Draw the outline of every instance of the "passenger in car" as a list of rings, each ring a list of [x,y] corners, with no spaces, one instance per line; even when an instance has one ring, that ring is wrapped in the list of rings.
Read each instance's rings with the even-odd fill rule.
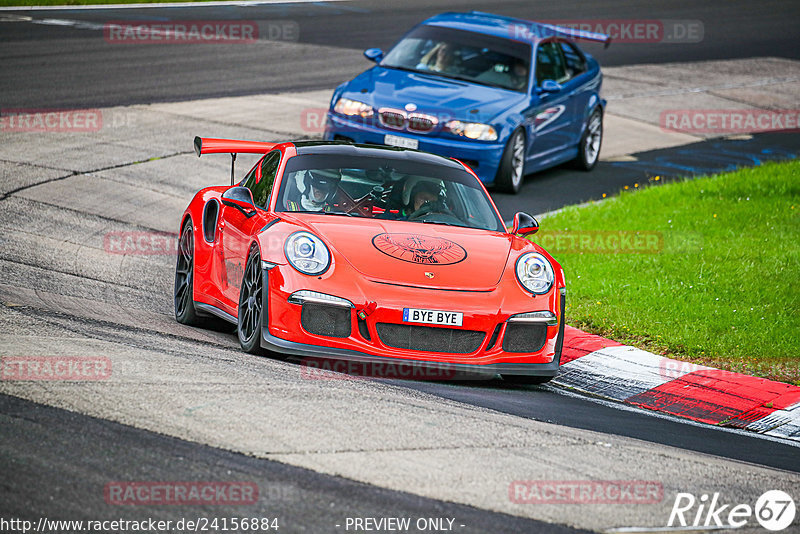
[[[496,64],[491,68],[477,76],[475,80],[518,91],[524,90],[527,87],[529,70],[527,65],[522,59],[515,59],[512,65],[501,63]]]
[[[428,70],[453,74],[459,73],[463,70],[459,62],[454,45],[446,42],[440,42],[424,55],[417,66],[418,69]]]

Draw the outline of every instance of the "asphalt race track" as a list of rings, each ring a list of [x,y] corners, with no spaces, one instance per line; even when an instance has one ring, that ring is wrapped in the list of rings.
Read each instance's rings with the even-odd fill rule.
[[[554,386],[514,387],[500,382],[436,382],[308,377],[296,360],[245,355],[228,328],[190,329],[174,322],[172,299],[174,254],[117,254],[110,233],[174,234],[179,215],[197,189],[227,179],[228,158],[195,158],[189,144],[199,124],[214,136],[256,139],[281,133],[217,119],[199,123],[179,114],[166,115],[145,104],[328,89],[367,67],[359,51],[368,46],[388,47],[412,24],[443,10],[479,9],[537,19],[598,18],[702,20],[705,39],[699,44],[646,44],[588,48],[608,67],[761,57],[800,59],[800,4],[785,2],[742,3],[617,1],[590,6],[583,2],[388,2],[369,1],[103,10],[0,11],[0,110],[115,106],[137,120],[98,139],[58,134],[0,133],[0,352],[0,356],[97,356],[113,362],[112,380],[74,383],[0,381],[0,519],[177,519],[205,517],[278,517],[282,532],[345,532],[348,518],[451,518],[454,532],[578,532],[630,527],[664,527],[678,492],[720,494],[725,503],[751,503],[769,488],[800,494],[800,450],[797,443],[684,422],[577,395]],[[520,196],[493,195],[505,219],[518,210],[540,213],[595,199],[656,175],[666,180],[800,156],[800,133],[766,133],[731,138],[695,139],[691,143],[632,152],[631,157],[602,161],[592,173],[581,173],[564,166],[528,178]],[[102,25],[108,20],[256,20],[262,29],[281,22],[296,23],[300,33],[291,43],[263,40],[249,46],[113,46],[102,39]],[[118,506],[104,500],[104,488],[115,481],[246,481],[258,485],[260,498],[251,505]],[[661,500],[643,504],[534,505],[515,502],[508,490],[516,480],[656,480],[664,490]],[[744,531],[761,532],[754,521]]]
[[[96,513],[105,505],[102,492],[95,491],[112,480],[144,479],[161,480],[246,480],[256,482],[265,494],[258,506],[248,509],[248,514],[256,517],[291,518],[287,531],[319,532],[330,528],[330,514],[345,517],[378,517],[390,510],[399,517],[453,517],[470,526],[469,531],[507,533],[540,531],[569,533],[582,531],[499,513],[489,513],[471,507],[428,499],[405,493],[387,490],[341,478],[328,476],[276,462],[261,460],[144,431],[110,422],[39,405],[12,397],[0,396],[5,437],[0,445],[3,457],[20,456],[22,461],[3,465],[5,481],[14,481],[14,491],[4,495],[3,515],[33,520],[43,517],[92,520],[109,518],[142,519],[141,511],[130,508],[103,514]],[[147,516],[161,520],[214,515],[236,517],[241,513],[236,506],[205,508],[197,506],[180,509],[161,507]],[[52,448],[49,442],[53,433],[58,434],[62,447]],[[42,471],[51,473],[47,482],[42,479]],[[91,451],[91,454],[76,454],[75,451]]]
[[[46,101],[51,107],[103,106],[333,87],[366,68],[360,50],[371,47],[388,48],[414,24],[441,11],[485,10],[536,20],[578,19],[701,20],[704,30],[702,43],[638,43],[607,48],[589,42],[585,48],[605,66],[756,57],[764,56],[800,59],[798,19],[800,8],[796,3],[778,0],[732,5],[727,0],[659,2],[658,8],[647,0],[615,0],[592,5],[576,0],[557,3],[501,0],[494,2],[467,1],[441,2],[413,0],[402,2],[371,0],[359,2],[278,4],[245,7],[207,7],[86,11],[74,10],[16,13],[33,18],[37,23],[1,23],[0,41],[4,75],[0,80],[4,108],[35,107]],[[154,44],[143,46],[113,45],[100,38],[104,22],[112,21],[173,20],[258,20],[262,36],[285,21],[297,24],[299,32],[287,34],[287,41],[262,41],[253,46],[207,45],[189,47]],[[65,24],[58,21],[94,22],[89,28]],[[286,42],[303,44],[307,47],[286,47]],[[0,13],[1,21],[11,13]]]

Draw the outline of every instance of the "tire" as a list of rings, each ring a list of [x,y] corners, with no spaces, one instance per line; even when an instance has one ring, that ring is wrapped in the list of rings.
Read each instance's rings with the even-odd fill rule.
[[[539,385],[544,384],[552,380],[555,377],[549,376],[538,376],[516,375],[501,375],[504,381],[508,382],[512,384],[525,385]]]
[[[495,188],[501,192],[516,194],[521,188],[524,176],[525,135],[522,129],[517,129],[511,136],[503,153],[496,177],[495,182]]]
[[[174,290],[174,298],[175,318],[179,323],[196,327],[202,323],[196,312],[193,297],[194,265],[194,238],[191,220],[188,220],[182,229],[178,247],[178,255],[176,267]]]
[[[602,143],[603,129],[603,114],[599,108],[593,111],[587,123],[587,126],[582,135],[578,147],[578,155],[574,161],[576,167],[581,170],[588,171],[592,170],[597,164]]]
[[[258,248],[254,246],[251,250],[245,269],[239,298],[237,326],[236,330],[241,348],[246,352],[252,354],[265,354],[260,344],[262,327],[263,280],[260,257]]]

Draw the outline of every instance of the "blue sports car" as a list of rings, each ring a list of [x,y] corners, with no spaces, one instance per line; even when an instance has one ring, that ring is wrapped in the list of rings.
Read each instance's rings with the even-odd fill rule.
[[[572,160],[582,169],[589,170],[597,164],[602,138],[605,102],[600,95],[602,76],[598,62],[575,45],[573,37],[610,43],[606,35],[478,12],[438,14],[414,27],[387,53],[375,48],[364,51],[364,55],[378,64],[335,89],[328,112],[324,139],[413,148],[455,158],[469,165],[483,182],[505,192],[517,193],[525,175]]]

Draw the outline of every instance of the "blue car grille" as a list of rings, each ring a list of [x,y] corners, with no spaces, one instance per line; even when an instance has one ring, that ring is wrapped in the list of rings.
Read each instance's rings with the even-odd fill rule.
[[[420,114],[410,114],[408,120],[408,127],[409,131],[422,132],[427,132],[432,130],[438,122],[436,118],[428,115]]]
[[[380,108],[378,115],[380,124],[387,128],[398,130],[406,130],[410,132],[425,133],[432,131],[438,125],[438,119],[434,116],[422,113],[408,113],[403,110],[388,108]]]
[[[405,128],[406,122],[406,116],[404,112],[395,110],[382,109],[379,113],[379,119],[381,124],[387,128],[398,129],[400,130]]]

